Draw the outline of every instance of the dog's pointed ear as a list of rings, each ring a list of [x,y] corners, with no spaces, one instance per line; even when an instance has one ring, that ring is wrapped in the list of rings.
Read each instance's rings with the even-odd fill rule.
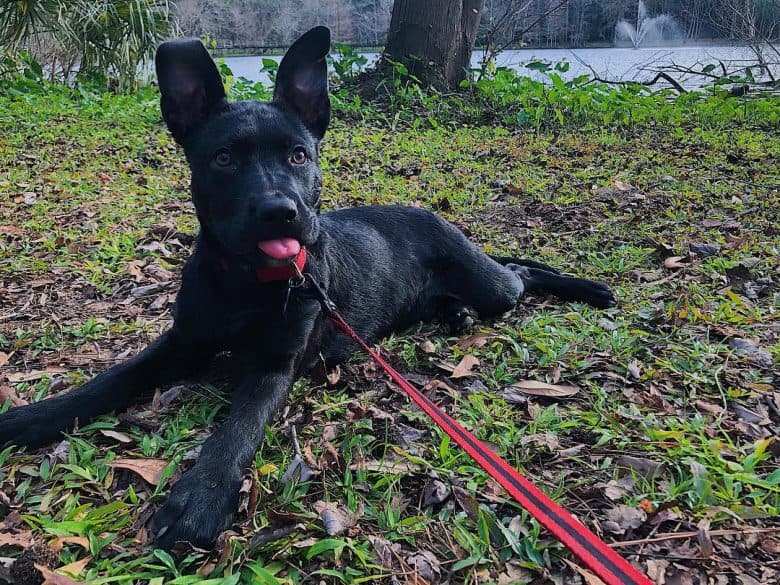
[[[330,119],[330,101],[328,95],[328,81],[326,57],[330,48],[330,30],[323,26],[318,26],[305,33],[290,47],[282,60],[277,73],[274,95],[274,102],[284,108],[297,114],[316,138],[321,139],[324,135]]]
[[[175,140],[182,145],[191,131],[212,113],[227,105],[227,100],[223,84],[215,63],[202,43],[196,39],[183,39],[164,42],[158,48],[155,59],[156,70],[161,96],[161,109],[163,117]]]

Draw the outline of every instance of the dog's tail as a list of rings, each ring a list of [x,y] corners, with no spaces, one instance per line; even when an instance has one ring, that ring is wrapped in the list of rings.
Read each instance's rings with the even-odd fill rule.
[[[489,255],[490,258],[503,265],[514,264],[537,269],[555,274],[560,274],[560,270],[545,264],[531,260],[522,259],[506,256]]]

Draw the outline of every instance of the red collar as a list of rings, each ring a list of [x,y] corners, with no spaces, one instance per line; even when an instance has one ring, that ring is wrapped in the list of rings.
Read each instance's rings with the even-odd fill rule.
[[[256,277],[258,281],[265,283],[288,280],[299,275],[299,271],[303,272],[307,259],[307,253],[305,247],[301,247],[299,252],[288,265],[260,268],[256,268]],[[223,271],[228,272],[230,267],[228,263],[223,257],[220,262]]]
[[[285,280],[298,276],[300,272],[303,272],[307,259],[307,253],[305,247],[302,246],[299,252],[289,264],[280,266],[261,268],[256,269],[256,276],[259,281],[265,283],[276,281]]]

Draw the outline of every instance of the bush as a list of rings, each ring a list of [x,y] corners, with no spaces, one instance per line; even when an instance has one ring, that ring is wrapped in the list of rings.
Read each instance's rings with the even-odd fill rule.
[[[24,2],[0,2],[0,43],[10,52],[28,51],[42,65],[51,79],[71,80],[75,71],[82,75],[102,75],[119,89],[130,90],[136,86],[138,76],[143,67],[152,57],[157,45],[164,39],[177,31],[171,2],[167,0],[28,0]]]

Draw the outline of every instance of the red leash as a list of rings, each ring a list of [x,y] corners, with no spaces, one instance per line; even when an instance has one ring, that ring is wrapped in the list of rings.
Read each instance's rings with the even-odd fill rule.
[[[426,396],[411,384],[376,352],[372,350],[342,318],[324,291],[308,273],[299,277],[305,278],[317,296],[326,314],[334,325],[366,351],[374,360],[411,398],[421,408],[462,448],[525,509],[547,529],[591,570],[608,585],[652,585],[651,581],[637,569],[629,563],[586,527],[521,475],[475,436],[444,412]]]

